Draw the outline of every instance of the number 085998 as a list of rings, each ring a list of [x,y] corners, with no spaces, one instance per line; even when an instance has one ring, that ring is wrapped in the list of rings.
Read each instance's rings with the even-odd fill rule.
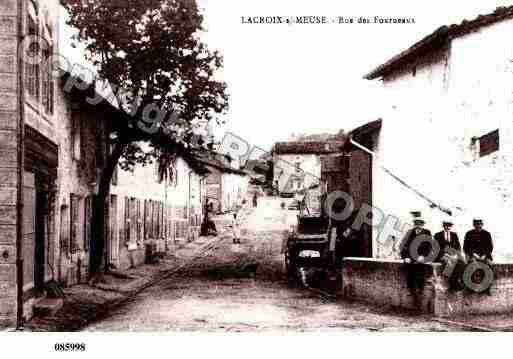
[[[56,343],[54,346],[55,351],[60,352],[84,352],[86,349],[86,345],[83,343]]]

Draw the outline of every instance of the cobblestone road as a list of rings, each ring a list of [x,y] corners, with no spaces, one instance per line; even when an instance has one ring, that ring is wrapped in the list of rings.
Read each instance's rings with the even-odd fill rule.
[[[201,239],[209,250],[198,258],[193,259],[199,252],[186,249],[177,250],[174,255],[183,264],[181,268],[164,280],[140,293],[115,310],[106,318],[85,328],[88,331],[151,331],[155,330],[196,331],[247,331],[286,330],[304,331],[317,330],[373,330],[446,331],[452,328],[423,317],[371,308],[363,304],[349,303],[327,299],[300,288],[292,288],[285,279],[283,273],[283,258],[281,252],[282,233],[288,226],[279,205],[280,199],[264,198],[256,210],[247,210],[243,219],[244,225],[242,245],[234,245],[228,229],[217,240]],[[287,210],[288,221],[293,220],[295,213]]]

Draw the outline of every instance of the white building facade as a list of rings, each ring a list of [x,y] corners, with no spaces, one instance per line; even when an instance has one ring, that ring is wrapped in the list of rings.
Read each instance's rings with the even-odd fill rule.
[[[507,40],[513,31],[513,9],[501,9],[492,14],[449,27],[443,27],[367,75],[366,80],[381,79],[390,104],[383,113],[382,125],[373,148],[377,155],[373,168],[373,204],[376,208],[375,223],[381,222],[381,227],[374,232],[374,257],[393,257],[398,255],[399,233],[391,229],[397,217],[396,229],[411,221],[410,211],[421,211],[427,222],[426,226],[434,232],[441,230],[441,221],[447,214],[385,172],[382,167],[386,167],[407,184],[450,212],[461,241],[465,232],[472,228],[472,219],[478,217],[484,220],[485,226],[493,235],[495,247],[494,253],[497,260],[511,259],[513,252],[513,227],[508,223],[513,207],[513,44]],[[396,239],[388,237],[392,233]]]

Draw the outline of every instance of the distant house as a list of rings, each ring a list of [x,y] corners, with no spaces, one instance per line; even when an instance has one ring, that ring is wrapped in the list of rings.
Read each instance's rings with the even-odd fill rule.
[[[497,258],[504,258],[513,254],[513,230],[510,219],[513,207],[513,43],[508,40],[513,32],[513,7],[507,7],[459,24],[442,27],[364,76],[369,80],[380,80],[391,101],[384,112],[381,126],[368,136],[367,147],[377,153],[377,160],[372,163],[372,203],[383,220],[381,228],[393,226],[394,216],[401,221],[395,224],[396,229],[411,220],[409,213],[413,210],[421,211],[430,229],[438,230],[443,217],[451,214],[461,237],[471,226],[472,217],[481,217],[494,236]],[[387,231],[376,230],[374,234],[374,255],[380,257],[398,256],[397,235],[391,237]],[[393,175],[384,171],[382,166],[390,170]]]
[[[242,170],[236,168],[228,156],[214,152],[197,154],[198,161],[208,169],[209,173],[206,177],[206,200],[211,202],[216,212],[224,212],[233,211],[241,206],[249,186],[249,176]]]
[[[109,205],[109,211],[107,245],[107,256],[109,264],[117,268],[124,269],[142,264],[145,260],[145,243],[154,242],[157,246],[157,251],[164,252],[172,242],[179,240],[191,240],[199,234],[200,227],[203,216],[202,208],[206,195],[206,177],[209,172],[206,168],[197,164],[194,160],[182,157],[178,157],[175,162],[173,175],[171,179],[160,182],[156,166],[136,166],[133,172],[124,171],[119,168],[112,184]]]
[[[343,141],[294,141],[290,142],[280,142],[275,144],[272,151],[274,177],[273,175],[273,184],[280,194],[291,195],[299,191],[321,183],[321,156],[337,153],[339,153],[344,143]]]

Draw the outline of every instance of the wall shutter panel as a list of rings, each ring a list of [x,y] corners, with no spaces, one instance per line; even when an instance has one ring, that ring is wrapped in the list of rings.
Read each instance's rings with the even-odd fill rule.
[[[128,197],[125,197],[124,205],[125,217],[125,226],[124,230],[125,236],[125,243],[127,244],[129,243],[131,239],[130,234],[130,202]]]
[[[141,202],[138,198],[136,201],[137,219],[137,239],[138,243],[142,243],[143,239],[143,235],[142,232],[143,228],[142,221],[142,215]]]
[[[165,232],[164,225],[164,207],[163,202],[160,202],[159,215],[160,213],[160,233],[159,237],[162,238],[164,237],[164,230]]]
[[[79,198],[77,195],[71,194],[71,200],[70,198],[71,208],[71,241],[70,245],[72,254],[80,249],[78,239],[79,233]]]
[[[130,211],[131,231],[131,243],[137,243],[137,215],[136,200],[135,198],[131,198],[130,203]]]
[[[87,196],[85,200],[84,221],[84,247],[85,251],[89,251],[91,238],[91,232],[92,210],[92,200],[91,196]]]

